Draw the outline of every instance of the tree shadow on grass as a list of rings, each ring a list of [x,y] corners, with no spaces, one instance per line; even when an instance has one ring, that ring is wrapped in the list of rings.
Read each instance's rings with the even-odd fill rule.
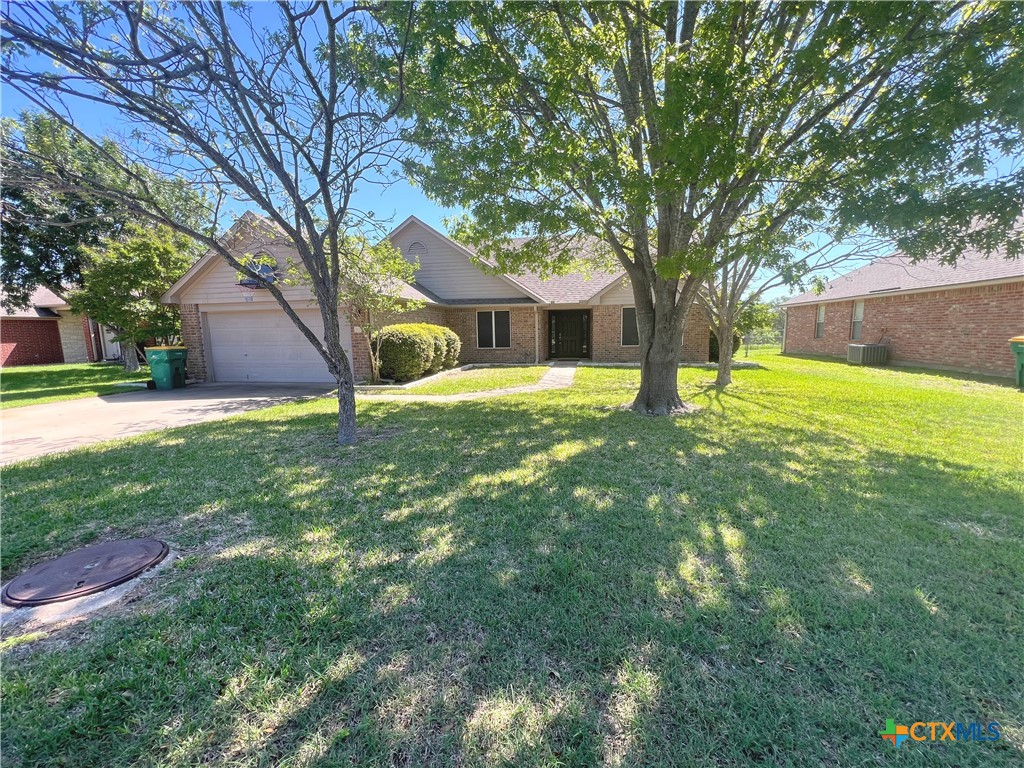
[[[187,428],[75,457],[74,475],[60,457],[9,473],[4,555],[8,573],[39,557],[100,536],[163,534],[187,557],[166,579],[153,609],[111,616],[65,653],[28,647],[6,679],[5,748],[28,765],[62,757],[73,763],[372,765],[849,764],[877,756],[884,718],[1004,718],[1019,707],[1019,611],[1011,606],[1021,587],[1019,494],[977,478],[976,468],[915,456],[894,456],[806,426],[743,429],[741,414],[708,412],[672,421],[592,408],[568,409],[556,399],[456,404],[375,404],[360,413],[373,438],[354,451],[336,449],[331,414],[309,406]],[[938,765],[1012,763],[1013,749],[1006,743],[934,755]],[[946,524],[959,517],[982,530]]]

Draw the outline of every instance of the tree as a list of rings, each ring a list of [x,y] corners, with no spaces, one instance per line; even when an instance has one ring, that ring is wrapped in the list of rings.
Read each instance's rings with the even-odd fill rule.
[[[769,239],[755,231],[751,237],[741,228],[737,228],[735,234],[723,243],[723,248],[730,249],[730,259],[706,278],[698,298],[705,311],[718,344],[716,386],[723,387],[732,383],[732,364],[735,352],[734,335],[743,334],[755,327],[768,328],[773,324],[776,313],[760,300],[768,291],[784,286],[793,287],[844,264],[873,257],[890,244],[884,240],[864,234],[850,237],[841,242],[832,241],[828,233],[811,231],[811,223],[794,216]]]
[[[162,226],[148,231],[136,226],[130,226],[123,239],[109,238],[86,252],[88,266],[84,269],[82,287],[68,292],[67,299],[73,310],[86,315],[114,330],[116,339],[122,346],[126,371],[136,371],[140,368],[137,346],[151,337],[166,345],[180,338],[180,318],[177,307],[162,304],[160,298],[192,264],[188,239]]]
[[[42,284],[61,295],[68,286],[81,286],[88,250],[98,245],[102,239],[119,237],[131,216],[112,199],[82,192],[67,191],[66,176],[103,179],[105,184],[130,183],[107,158],[114,156],[121,165],[128,162],[124,153],[113,140],[104,139],[98,148],[52,116],[24,111],[18,120],[5,119],[0,129],[4,146],[14,150],[4,152],[1,160],[3,177],[0,217],[3,229],[0,281],[4,286],[4,301],[13,306],[25,306],[33,289]],[[139,164],[132,169],[164,200],[175,219],[201,227],[207,207],[202,195]],[[58,184],[50,184],[45,180],[51,175],[59,178]],[[189,242],[188,249],[193,253],[196,247]]]
[[[641,384],[633,408],[662,415],[682,406],[675,381],[684,318],[702,283],[735,258],[724,246],[743,218],[757,212],[754,229],[769,240],[795,214],[820,222],[830,210],[839,229],[871,225],[916,256],[937,246],[950,259],[969,243],[988,250],[1007,241],[1024,199],[1024,170],[991,175],[991,156],[1012,156],[1021,150],[1021,85],[1024,81],[1024,6],[1019,4],[837,3],[426,3],[418,13],[409,103],[417,122],[413,136],[430,158],[409,165],[427,192],[442,203],[462,205],[472,214],[473,224],[464,234],[503,269],[568,269],[572,233],[601,237],[632,281],[640,340]],[[535,235],[526,247],[513,248],[512,235]],[[1020,251],[1020,234],[1009,249]]]
[[[380,381],[380,330],[401,314],[422,307],[424,302],[416,299],[403,297],[401,287],[403,283],[411,283],[419,264],[408,260],[387,240],[372,246],[364,241],[351,245],[350,249],[362,262],[362,269],[354,269],[343,287],[350,324],[361,327],[363,336],[367,339],[371,370],[371,380],[376,383]]]
[[[378,225],[372,215],[351,205],[357,183],[379,179],[397,153],[395,114],[402,101],[405,36],[399,23],[388,29],[378,26],[376,5],[278,2],[274,28],[265,30],[253,19],[253,6],[212,2],[87,4],[7,3],[2,8],[3,82],[74,130],[69,105],[96,105],[115,110],[132,131],[134,152],[161,170],[214,193],[217,213],[230,201],[257,207],[292,244],[321,314],[324,330],[322,338],[305,325],[274,283],[252,273],[326,362],[338,385],[338,440],[345,445],[357,441],[352,367],[340,339],[341,286],[360,263],[360,254],[350,250],[351,235]],[[195,238],[241,272],[247,269],[215,231],[178,222],[145,188],[128,195],[119,187],[72,174],[64,180],[69,187],[114,201],[130,212]],[[38,69],[39,59],[55,62],[62,75]],[[116,163],[127,176],[134,176],[125,163]],[[99,149],[101,141],[78,132]]]

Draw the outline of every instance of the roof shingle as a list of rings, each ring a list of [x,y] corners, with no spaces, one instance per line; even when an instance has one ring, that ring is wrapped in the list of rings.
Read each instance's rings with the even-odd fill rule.
[[[898,254],[882,258],[842,276],[829,280],[823,293],[806,292],[785,302],[784,306],[823,302],[926,289],[941,289],[988,281],[1017,278],[1024,280],[1024,264],[1020,260],[1008,259],[998,252],[988,257],[976,252],[966,252],[954,266],[945,265],[931,259],[914,263],[906,255]]]

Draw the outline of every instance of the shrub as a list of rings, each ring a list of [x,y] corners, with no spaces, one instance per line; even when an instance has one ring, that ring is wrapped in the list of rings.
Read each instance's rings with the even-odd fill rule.
[[[719,362],[719,346],[717,337],[714,332],[710,332],[709,351],[709,362]],[[741,338],[738,334],[734,334],[733,339],[733,352],[734,356],[741,346]]]
[[[436,373],[441,371],[445,365],[447,349],[447,342],[443,327],[430,324],[420,324],[420,326],[425,332],[431,336],[433,343],[433,356],[430,364],[428,368],[428,373]]]
[[[452,330],[447,328],[443,328],[446,344],[446,351],[444,363],[444,368],[452,368],[457,365],[461,351],[461,341],[458,335]]]
[[[378,335],[380,346],[381,377],[404,382],[417,378],[430,368],[434,357],[434,335],[423,329],[422,324],[398,324],[383,327]]]
[[[425,323],[406,323],[387,326],[379,331],[380,349],[380,374],[384,378],[400,381],[409,381],[428,373],[433,373],[456,366],[461,348],[461,341],[455,332],[441,326]]]

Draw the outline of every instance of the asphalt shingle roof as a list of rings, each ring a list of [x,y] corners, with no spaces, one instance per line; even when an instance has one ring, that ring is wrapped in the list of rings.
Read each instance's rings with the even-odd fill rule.
[[[48,288],[38,286],[29,297],[29,305],[24,308],[15,308],[7,309],[0,306],[0,316],[14,318],[57,318],[61,316],[55,312],[53,308],[63,308],[67,306],[67,302]],[[0,297],[2,297],[2,290],[0,290]]]
[[[586,302],[596,294],[624,276],[624,271],[620,269],[610,271],[594,269],[586,272],[581,271],[545,277],[536,272],[509,273],[505,275],[547,301],[556,304],[566,304]],[[579,238],[574,244],[580,263],[593,262],[604,263],[607,259],[599,259],[598,250],[601,246],[595,238]],[[484,263],[492,267],[494,263],[481,256],[471,246],[460,244],[475,255]],[[514,238],[513,245],[517,247],[527,243],[531,238]]]
[[[902,253],[875,260],[870,264],[829,281],[823,293],[806,292],[785,302],[785,306],[824,302],[915,290],[951,288],[986,281],[1017,278],[1024,280],[1024,264],[1020,260],[1004,258],[1000,252],[988,257],[976,252],[966,252],[954,266],[944,265],[932,260],[914,263]]]

